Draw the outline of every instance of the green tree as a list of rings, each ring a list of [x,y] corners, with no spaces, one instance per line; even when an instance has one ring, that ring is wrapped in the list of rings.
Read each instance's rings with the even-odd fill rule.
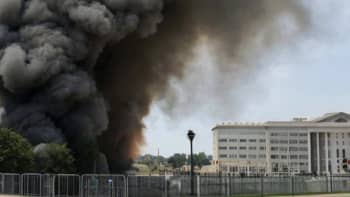
[[[168,162],[171,166],[172,165],[173,168],[178,168],[184,165],[184,163],[185,165],[187,160],[186,158],[186,154],[181,154],[177,153],[173,155],[174,156],[169,157]]]
[[[199,152],[201,153],[195,154],[193,155],[194,165],[197,166],[201,167],[205,165],[210,165],[210,162],[207,156],[204,152]]]
[[[29,172],[33,171],[34,163],[34,158],[33,149],[30,143],[24,138],[12,130],[7,128],[0,128],[0,170],[3,172],[17,172],[15,173]]]
[[[35,156],[35,160],[37,169],[39,172],[48,173],[74,173],[76,170],[74,164],[74,158],[71,153],[70,149],[67,148],[66,145],[56,144],[51,143],[53,144],[41,144],[34,148]]]

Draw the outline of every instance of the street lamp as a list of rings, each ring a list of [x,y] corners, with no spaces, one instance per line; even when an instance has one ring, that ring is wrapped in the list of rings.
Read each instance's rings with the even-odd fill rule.
[[[189,130],[187,134],[188,137],[190,141],[190,160],[191,170],[190,168],[191,172],[191,195],[194,195],[194,177],[193,160],[193,143],[192,143],[195,136],[195,133],[191,130]]]

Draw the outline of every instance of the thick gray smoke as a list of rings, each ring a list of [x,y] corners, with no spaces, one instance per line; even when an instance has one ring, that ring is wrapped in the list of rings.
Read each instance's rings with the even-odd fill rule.
[[[296,27],[292,34],[288,34],[287,39],[293,38],[294,34],[303,30],[307,19],[303,7],[296,1],[252,0],[223,0],[219,1],[207,0],[176,0],[172,1],[160,0],[0,0],[0,74],[2,81],[2,104],[5,110],[2,125],[14,128],[34,145],[42,143],[67,143],[74,153],[77,160],[78,169],[82,172],[90,172],[96,167],[99,172],[106,172],[108,167],[113,172],[125,170],[136,153],[142,141],[143,117],[148,114],[150,105],[153,99],[162,95],[168,86],[168,82],[171,77],[181,77],[185,66],[193,57],[193,51],[202,38],[206,37],[217,60],[220,70],[224,72],[236,72],[250,49],[252,43],[259,42],[262,49],[266,49],[275,42],[284,40],[286,36],[278,23],[280,19],[289,18]],[[254,49],[258,54],[261,49]]]

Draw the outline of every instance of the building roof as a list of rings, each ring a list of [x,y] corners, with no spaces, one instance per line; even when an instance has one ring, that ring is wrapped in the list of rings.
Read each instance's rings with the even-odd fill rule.
[[[341,128],[345,127],[349,128],[350,126],[350,114],[349,114],[342,112],[337,112],[335,113],[327,113],[320,117],[313,119],[309,120],[305,118],[295,118],[294,117],[292,121],[267,121],[262,123],[250,122],[227,122],[219,124],[218,124],[211,130],[214,130],[218,128],[249,128],[256,127],[254,128],[263,127],[334,127]]]

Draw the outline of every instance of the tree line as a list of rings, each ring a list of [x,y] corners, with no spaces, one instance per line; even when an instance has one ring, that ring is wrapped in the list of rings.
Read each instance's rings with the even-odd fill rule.
[[[39,144],[38,146],[34,147],[24,138],[20,135],[12,130],[7,128],[0,128],[0,172],[17,173],[33,172],[42,173],[73,173],[77,171],[74,164],[75,160],[71,153],[70,149],[64,144]]]
[[[143,156],[138,157],[135,162],[139,163],[144,164],[148,166],[156,166],[160,164],[165,165],[171,166],[173,168],[179,168],[183,166],[183,165],[190,164],[190,156],[183,153],[176,153],[171,156],[167,158],[166,158],[162,156],[156,156],[147,154]],[[201,153],[197,153],[193,154],[193,162],[195,166],[201,167],[205,165],[210,165],[210,156],[208,156],[203,152],[199,152]]]
[[[42,173],[63,173],[68,174],[77,172],[74,155],[68,147],[64,144],[40,144],[34,147],[23,137],[13,130],[8,128],[0,128],[0,172],[19,173],[31,172]],[[136,158],[135,163],[144,164],[148,166],[151,171],[157,169],[161,163],[161,165],[167,167],[178,168],[190,163],[190,159],[189,155],[177,153],[167,158],[162,156],[146,155],[140,156]],[[207,156],[205,153],[201,152],[193,155],[193,159],[194,165],[200,167],[210,164],[210,156]]]

